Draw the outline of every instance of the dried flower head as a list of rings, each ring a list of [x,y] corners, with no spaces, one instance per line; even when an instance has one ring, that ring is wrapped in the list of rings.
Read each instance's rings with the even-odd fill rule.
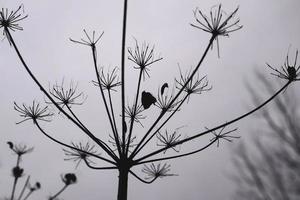
[[[91,145],[90,143],[86,143],[84,146],[80,141],[78,144],[72,142],[71,144],[75,149],[63,149],[65,156],[69,157],[64,159],[64,160],[68,161],[72,161],[76,163],[76,168],[78,167],[82,160],[84,160],[89,163],[95,163],[90,159],[91,155],[91,154],[98,155],[96,148],[95,150],[95,145]],[[79,150],[76,150],[77,149]]]
[[[217,147],[219,147],[220,139],[223,139],[229,142],[232,142],[234,138],[235,139],[241,138],[239,137],[241,136],[236,136],[228,135],[231,133],[237,130],[237,128],[231,130],[226,132],[223,132],[226,126],[223,126],[217,134],[216,131],[211,131],[214,136],[214,137],[209,140],[212,141],[216,141],[217,143]],[[208,130],[210,130],[207,127],[205,128]]]
[[[101,71],[99,75],[100,83],[104,90],[112,91],[116,91],[115,87],[121,86],[121,82],[119,80],[117,73],[118,68],[116,66],[111,72],[107,72],[105,75],[103,68],[102,67]],[[98,81],[92,81],[94,85],[99,87],[99,85]]]
[[[158,146],[169,148],[164,151],[164,154],[170,148],[174,150],[176,152],[180,152],[179,145],[172,146],[175,144],[180,141],[181,134],[178,134],[176,129],[173,133],[170,134],[167,130],[165,130],[165,134],[161,134],[160,131],[157,136],[158,141],[157,146]]]
[[[154,58],[154,46],[152,47],[150,47],[150,45],[145,43],[145,42],[141,45],[140,46],[135,38],[135,45],[134,49],[130,48],[128,48],[128,52],[129,54],[128,59],[136,64],[139,67],[134,67],[135,69],[139,69],[142,71],[143,79],[145,79],[145,73],[149,78],[150,76],[148,72],[149,72],[149,68],[146,68],[149,66],[154,63],[159,61],[163,59],[164,58],[158,57],[159,58]]]
[[[18,178],[19,178],[23,175],[24,169],[19,167],[20,166],[17,166],[12,169],[12,173],[13,177]]]
[[[212,7],[209,16],[204,15],[202,11],[197,8],[194,12],[194,17],[196,21],[196,24],[190,24],[194,27],[204,31],[212,34],[213,35],[213,39],[217,41],[218,57],[219,55],[219,44],[218,37],[221,36],[229,36],[229,33],[236,31],[242,28],[242,25],[239,25],[240,20],[238,18],[234,20],[234,17],[237,12],[239,8],[238,6],[231,14],[227,15],[222,9],[221,3],[220,5]]]
[[[84,45],[89,46],[93,48],[95,48],[95,46],[103,35],[104,33],[103,31],[98,38],[97,36],[96,38],[95,34],[95,30],[94,32],[93,30],[92,37],[90,37],[85,29],[83,30],[87,39],[86,41],[86,39],[82,39],[82,38],[79,40],[74,40],[70,38],[69,37],[70,41],[71,41],[75,43]]]
[[[131,105],[133,106],[127,105],[127,107],[125,107],[125,117],[130,119],[130,124],[133,121],[140,124],[143,128],[143,126],[140,120],[142,120],[146,118],[146,116],[144,116],[141,114],[144,110],[142,105],[137,105],[135,109],[135,104]]]
[[[195,76],[188,82],[189,79],[191,75],[191,70],[187,71],[184,75],[180,69],[180,77],[179,79],[175,79],[176,85],[175,87],[180,90],[186,84],[187,84],[183,90],[184,91],[187,93],[188,97],[189,98],[191,94],[200,94],[203,92],[204,92],[208,91],[212,89],[212,86],[209,86],[207,76],[200,77],[198,72],[196,76]]]
[[[37,190],[41,189],[41,185],[40,182],[37,182],[33,185],[32,185],[28,182],[27,186],[30,191],[33,192]]]
[[[75,174],[73,173],[66,173],[65,175],[61,177],[63,182],[67,185],[75,184],[77,182],[77,178]]]
[[[172,90],[171,94],[165,93],[167,92],[161,93],[158,89],[158,96],[157,101],[155,105],[162,110],[160,111],[163,112],[170,112],[175,110],[177,105],[182,101],[174,101],[173,103],[174,94],[174,90]]]
[[[74,85],[75,84],[71,81],[68,87],[65,86],[64,81],[63,79],[60,85],[56,83],[49,92],[54,98],[55,99],[57,104],[61,106],[62,108],[65,106],[71,107],[73,105],[82,105],[86,99],[86,97],[83,92],[77,92],[77,90],[78,84]],[[48,101],[45,102],[52,105],[52,102]]]
[[[15,101],[14,104],[14,109],[21,114],[19,115],[25,119],[21,121],[16,123],[17,124],[19,124],[25,121],[29,120],[33,120],[34,124],[35,123],[39,120],[42,121],[49,122],[52,120],[50,119],[53,115],[53,113],[52,113],[48,110],[48,106],[42,107],[41,108],[40,104],[33,101],[32,106],[28,106],[24,104],[21,105],[23,106],[19,106]]]
[[[36,182],[35,187],[36,189],[40,189],[41,187],[41,186],[40,182]]]
[[[160,163],[157,165],[156,165],[153,163],[152,162],[149,166],[145,165],[144,166],[142,170],[142,172],[146,174],[145,180],[146,179],[155,179],[159,177],[162,178],[168,176],[175,176],[175,174],[171,174],[169,173],[171,165],[170,167],[170,165],[166,163],[162,165]]]
[[[131,152],[131,150],[130,149],[138,144],[134,144],[134,142],[136,138],[136,136],[132,137],[131,136],[130,142],[129,140],[129,136],[128,135],[125,139],[125,146],[128,144],[128,140],[129,141],[129,145],[128,151]],[[113,151],[116,151],[117,150],[117,146],[115,138],[111,135],[108,136],[112,139],[107,141],[110,143],[111,143],[114,148]],[[118,138],[120,146],[123,146],[123,142],[121,138],[119,136]]]
[[[21,156],[25,154],[30,153],[32,152],[34,148],[32,147],[29,148],[25,145],[21,144],[15,145],[10,141],[8,141],[7,144],[8,144],[10,149],[16,154],[19,156]]]
[[[289,58],[287,54],[286,59],[283,66],[282,65],[280,69],[273,68],[270,64],[269,66],[268,62],[267,65],[270,69],[274,71],[275,72],[271,73],[273,75],[279,78],[289,80],[287,81],[293,82],[291,81],[296,81],[300,80],[298,77],[298,76],[300,73],[299,68],[300,70],[300,65],[298,66],[297,67],[298,50],[296,52],[295,59],[293,65],[290,65]]]
[[[11,45],[11,40],[9,34],[8,35],[8,30],[15,31],[19,30],[23,30],[24,29],[20,26],[19,25],[19,21],[23,20],[23,19],[27,18],[27,15],[24,16],[20,13],[23,8],[23,5],[20,5],[16,11],[10,11],[6,8],[7,9],[2,8],[0,12],[0,29],[3,28],[3,34],[8,40]]]

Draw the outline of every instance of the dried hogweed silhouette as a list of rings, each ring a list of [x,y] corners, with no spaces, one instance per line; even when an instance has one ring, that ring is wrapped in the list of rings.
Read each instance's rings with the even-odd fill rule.
[[[30,180],[31,176],[29,175],[25,175],[24,169],[20,166],[23,156],[32,152],[33,151],[33,147],[28,147],[27,145],[21,144],[16,144],[10,141],[7,142],[7,143],[9,147],[17,157],[16,167],[15,165],[12,169],[12,175],[14,179],[12,189],[11,196],[9,197],[10,198],[6,197],[3,199],[12,200],[26,200],[30,199],[30,198],[34,192],[41,189],[41,183],[37,181],[33,185]],[[58,192],[52,197],[48,198],[51,199],[57,199],[57,198],[67,187],[68,186],[77,182],[77,179],[75,174],[71,173],[68,173],[63,176],[62,175],[62,180],[65,184],[65,186]],[[26,176],[27,177],[23,185],[19,190],[19,195],[17,196],[16,197],[18,182],[20,186],[20,183],[21,179]]]
[[[73,173],[67,173],[63,175],[62,174],[61,179],[64,184],[64,186],[55,194],[49,197],[48,200],[53,200],[58,199],[58,196],[62,194],[61,193],[65,191],[70,185],[77,183],[77,178],[75,174]]]
[[[171,165],[170,167],[170,165],[166,163],[162,165],[160,163],[156,165],[153,163],[151,163],[150,166],[144,165],[144,168],[142,170],[146,175],[147,176],[146,179],[153,179],[160,178],[168,176],[175,176],[175,174],[171,174],[169,173]]]
[[[73,143],[71,143],[74,148],[75,149],[63,149],[65,156],[67,156],[68,157],[63,160],[70,161],[74,161],[76,164],[76,168],[78,167],[81,162],[82,161],[83,161],[89,164],[91,163],[95,163],[89,158],[92,156],[90,154],[95,154],[96,155],[98,154],[96,148],[95,150],[95,145],[91,145],[90,143],[86,143],[84,146],[80,141],[78,144],[71,142]],[[76,150],[78,149],[82,150],[80,151]],[[89,155],[86,152],[90,153]]]
[[[125,140],[124,146],[125,145],[129,144],[128,145],[128,151],[131,152],[131,150],[130,149],[135,146],[137,145],[134,142],[136,138],[136,136],[132,137],[131,138],[129,142],[129,137],[127,136]],[[117,150],[117,145],[115,141],[113,136],[111,135],[109,135],[110,139],[108,141],[115,149],[112,150],[115,151]],[[123,144],[121,140],[121,138],[119,138],[120,143],[121,147]]]
[[[242,28],[244,26],[239,25],[240,20],[238,19],[233,19],[237,12],[239,8],[237,7],[231,14],[227,15],[222,9],[221,3],[220,5],[212,7],[212,9],[209,14],[209,16],[206,15],[202,13],[202,11],[197,8],[194,12],[194,16],[197,23],[195,24],[190,24],[194,27],[206,32],[211,33],[214,37],[215,35],[214,40],[216,40],[217,44],[218,56],[220,56],[219,49],[219,36],[229,36],[229,33],[236,31]]]
[[[129,122],[134,121],[135,123],[139,123],[142,127],[144,127],[141,122],[141,120],[143,120],[147,117],[142,114],[143,110],[144,112],[144,107],[143,109],[142,105],[137,105],[139,106],[131,105],[133,106],[128,105],[125,109],[125,117],[129,119]]]
[[[188,95],[188,101],[190,97],[190,95],[195,94],[201,94],[204,92],[206,92],[212,89],[212,86],[209,86],[209,83],[206,75],[200,78],[200,76],[198,72],[196,77],[195,75],[188,83],[184,88],[184,93],[185,91]],[[176,79],[175,80],[176,84],[175,88],[180,90],[186,83],[188,80],[190,76],[191,72],[191,70],[187,71],[184,75],[180,69],[180,78]]]
[[[77,90],[78,84],[74,85],[73,81],[69,84],[69,88],[64,85],[64,80],[62,80],[62,82],[60,85],[56,83],[57,84],[53,85],[49,92],[54,98],[55,99],[57,104],[62,106],[62,109],[65,105],[68,109],[73,105],[82,105],[84,102],[86,98],[83,92],[78,92]],[[46,100],[46,103],[51,104],[53,103]]]
[[[133,103],[126,107],[125,98],[127,92],[125,83],[126,33],[128,0],[124,0],[123,24],[121,52],[120,81],[116,68],[111,72],[105,73],[98,68],[99,64],[97,57],[97,46],[104,32],[97,36],[94,30],[90,36],[84,29],[85,39],[76,40],[70,39],[73,43],[90,47],[92,55],[96,79],[93,83],[98,87],[101,95],[110,127],[110,138],[108,142],[95,136],[84,124],[69,105],[79,98],[80,94],[76,92],[77,86],[66,90],[61,86],[56,86],[48,92],[42,85],[25,62],[11,34],[10,30],[15,28],[17,22],[27,17],[22,17],[19,9],[12,13],[12,20],[7,17],[2,9],[0,21],[1,27],[29,75],[45,95],[48,103],[53,104],[61,114],[65,116],[87,136],[91,139],[91,145],[73,144],[69,145],[58,140],[45,131],[40,125],[40,121],[47,121],[53,114],[48,111],[47,107],[43,108],[34,103],[31,107],[14,105],[16,109],[24,119],[19,123],[32,119],[36,127],[47,137],[54,142],[64,146],[64,151],[69,160],[75,161],[77,167],[81,160],[90,168],[100,170],[114,169],[119,171],[118,200],[127,200],[128,177],[129,173],[144,183],[151,183],[159,177],[174,176],[170,171],[170,165],[162,162],[194,154],[203,151],[216,142],[218,147],[221,138],[229,142],[240,137],[229,134],[237,130],[235,129],[223,133],[224,128],[248,116],[261,108],[273,99],[293,82],[297,80],[299,67],[289,65],[288,58],[282,72],[271,67],[276,73],[278,77],[289,80],[286,84],[267,100],[250,111],[224,123],[198,133],[182,138],[180,133],[166,134],[161,134],[161,129],[165,127],[172,117],[178,113],[184,102],[188,101],[192,94],[202,94],[212,89],[206,76],[200,76],[198,70],[216,40],[219,56],[219,37],[226,36],[242,28],[239,24],[240,20],[235,18],[238,8],[229,14],[224,13],[221,5],[213,7],[208,16],[197,8],[194,12],[195,23],[190,24],[194,27],[211,35],[207,46],[197,64],[191,70],[184,74],[180,70],[180,76],[175,81],[175,85],[163,82],[156,95],[143,89],[144,81],[150,77],[149,66],[156,64],[162,59],[159,55],[156,59],[153,47],[146,43],[140,45],[135,38],[135,48],[127,48],[128,58],[133,64],[133,68],[139,71],[135,94],[132,95],[134,99]],[[215,135],[206,145],[195,149],[191,151],[181,152],[176,148],[209,133]],[[136,125],[141,125],[141,120],[145,120],[141,114],[144,110],[156,112],[153,105],[160,108],[157,117],[149,127],[138,126],[138,131]],[[118,86],[121,86],[120,93],[121,109],[116,109],[117,104],[111,96],[111,91],[117,91]],[[134,166],[144,165],[142,172],[146,174],[146,179],[142,178],[132,170]],[[72,183],[77,179],[69,175],[62,178],[66,187]],[[154,139],[158,140],[156,148],[147,153],[146,149]],[[91,163],[96,164],[96,159],[108,164],[108,166],[92,166]],[[169,156],[163,153],[170,149],[175,150],[176,154]],[[94,151],[94,146],[101,148],[101,155]],[[116,117],[121,115],[121,120]],[[22,30],[21,26],[16,30]],[[55,199],[55,195],[49,198]],[[121,110],[121,114],[116,112]],[[66,106],[67,110],[62,107]]]
[[[163,59],[162,57],[155,58],[154,53],[154,46],[152,47],[150,47],[150,45],[145,43],[145,42],[141,45],[139,45],[137,40],[135,38],[135,45],[134,49],[130,48],[128,48],[128,52],[129,54],[128,59],[137,65],[138,66],[134,66],[135,69],[140,69],[140,73],[142,74],[144,80],[145,80],[145,76],[146,74],[148,78],[150,78],[149,71],[151,70],[147,67]]]
[[[167,147],[171,146],[171,150],[172,148],[175,152],[179,153],[180,150],[177,147],[179,146],[172,146],[175,144],[179,142],[181,137],[181,134],[178,134],[177,131],[174,131],[174,132],[170,134],[167,130],[165,130],[165,134],[161,134],[159,131],[157,135],[158,143],[157,141],[157,146],[166,147]],[[163,152],[165,153],[168,149],[167,149]]]
[[[215,132],[217,131],[212,131],[212,134],[215,136],[209,141],[216,141],[217,143],[217,147],[219,147],[220,141],[220,139],[222,139],[228,142],[232,142],[233,139],[237,139],[241,137],[240,136],[236,136],[230,135],[229,134],[237,130],[237,128],[231,130],[226,132],[223,132],[226,126],[224,126],[224,127],[220,129],[218,133]],[[208,130],[209,130],[209,128],[205,128]]]
[[[283,66],[280,67],[280,69],[277,69],[273,67],[267,63],[267,66],[273,71],[271,74],[281,79],[285,79],[291,82],[294,81],[298,81],[300,80],[298,77],[300,73],[299,71],[300,67],[300,65],[298,66],[297,67],[298,49],[296,52],[294,63],[293,65],[290,65],[289,57],[287,54],[286,59],[283,65]]]
[[[17,184],[20,178],[22,178],[24,175],[24,170],[20,165],[21,160],[24,155],[32,152],[33,151],[33,147],[27,147],[26,145],[22,144],[14,144],[13,142],[9,141],[7,143],[9,147],[17,157],[16,165],[12,168],[12,175],[14,179],[10,200],[13,200],[15,196]],[[18,199],[21,199],[22,197],[29,180],[29,177],[28,177],[21,191]],[[32,193],[31,191],[30,195]]]
[[[52,121],[51,120],[50,118],[53,116],[53,112],[52,114],[48,109],[48,106],[44,107],[41,107],[40,104],[35,101],[33,101],[32,106],[27,106],[26,104],[22,104],[22,106],[19,106],[15,101],[14,104],[14,109],[19,113],[22,118],[25,118],[21,121],[16,123],[19,124],[28,120],[32,120],[36,124],[38,120],[48,122]]]
[[[3,36],[6,37],[10,44],[11,44],[11,39],[9,33],[8,35],[8,30],[15,31],[20,31],[24,29],[17,23],[28,17],[28,15],[24,15],[24,16],[20,13],[23,7],[23,5],[21,5],[14,11],[10,11],[6,8],[7,9],[2,8],[0,12],[0,29],[3,28]]]
[[[32,147],[28,148],[26,145],[22,144],[18,144],[16,145],[14,144],[10,141],[9,141],[6,143],[10,146],[9,147],[14,153],[20,157],[25,154],[30,153],[32,152],[34,148]]]
[[[108,92],[112,91],[117,92],[116,87],[117,87],[121,86],[121,82],[119,81],[118,74],[117,75],[118,68],[116,67],[110,72],[104,73],[104,69],[102,68],[101,70],[99,80],[100,78],[100,83],[103,89],[108,91]],[[99,87],[99,83],[98,82],[93,80],[94,81],[92,81],[94,85]]]

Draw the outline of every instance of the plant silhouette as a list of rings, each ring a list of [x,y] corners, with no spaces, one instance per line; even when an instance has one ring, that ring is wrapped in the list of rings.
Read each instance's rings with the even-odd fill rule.
[[[48,92],[26,63],[11,33],[23,28],[18,24],[28,16],[20,13],[21,6],[14,12],[4,8],[0,13],[0,27],[12,47],[16,51],[17,55],[28,74],[46,97],[46,103],[54,106],[60,114],[68,119],[92,140],[91,144],[76,143],[66,144],[53,137],[41,126],[41,122],[49,122],[54,115],[49,109],[34,101],[31,106],[24,104],[20,105],[15,102],[15,109],[23,119],[20,123],[31,119],[41,133],[54,142],[63,146],[66,160],[74,161],[77,167],[82,160],[89,168],[97,170],[119,170],[117,200],[127,200],[128,177],[129,173],[144,183],[151,183],[159,178],[177,175],[170,172],[170,165],[164,161],[191,155],[202,151],[216,143],[218,147],[221,140],[230,141],[239,137],[232,134],[238,129],[226,127],[248,116],[263,107],[289,86],[293,82],[298,81],[299,67],[291,66],[287,63],[286,69],[282,72],[270,66],[275,73],[281,73],[277,77],[286,79],[286,83],[268,99],[250,111],[222,124],[198,132],[185,137],[178,133],[178,129],[174,131],[163,130],[168,122],[179,112],[183,105],[192,96],[196,94],[202,94],[212,89],[206,76],[201,76],[198,71],[209,51],[216,42],[219,55],[219,41],[221,37],[226,36],[242,28],[240,21],[236,16],[238,8],[228,14],[222,10],[222,5],[214,6],[208,15],[197,8],[194,12],[195,22],[191,26],[210,35],[207,46],[195,67],[185,73],[180,70],[179,78],[176,78],[174,87],[164,82],[158,90],[157,95],[152,91],[143,90],[143,80],[150,78],[150,67],[163,59],[155,54],[155,48],[146,43],[140,44],[136,39],[134,48],[128,48],[126,54],[127,16],[128,0],[124,1],[120,75],[115,67],[111,72],[105,73],[103,69],[98,69],[97,48],[98,44],[104,33],[96,34],[94,30],[91,34],[84,30],[84,37],[80,39],[69,39],[75,44],[81,45],[90,49],[92,56],[96,79],[93,83],[98,88],[101,95],[110,127],[110,139],[106,143],[102,138],[98,138],[80,119],[73,110],[71,106],[81,105],[85,98],[83,93],[77,91],[77,87],[71,83],[68,87],[64,84],[54,86]],[[134,68],[139,72],[133,103],[125,102],[126,91],[125,72],[125,59],[128,54],[128,60],[135,64]],[[212,138],[207,144],[191,151],[180,152],[179,147],[207,134],[212,134]],[[141,121],[145,120],[144,110],[154,110],[155,107],[159,109],[158,115],[150,127],[144,127]],[[147,176],[143,178],[133,170],[133,167],[143,165],[142,172]],[[158,140],[156,147],[149,152],[144,151],[154,140]],[[134,130],[136,125],[143,127],[143,133],[137,134]],[[112,99],[112,92],[120,91],[120,98]],[[117,113],[116,102],[121,102],[121,113]],[[97,165],[96,160],[102,161],[108,165]],[[96,149],[97,145],[105,154],[100,154]],[[166,154],[167,150],[175,154],[170,155]]]
[[[30,199],[35,192],[41,189],[41,183],[39,182],[34,183],[36,184],[31,184],[30,181],[31,176],[27,174],[27,177],[24,183],[19,192],[19,195],[15,195],[17,194],[17,186],[20,182],[25,176],[24,168],[21,167],[21,162],[23,159],[24,155],[32,152],[34,148],[32,147],[27,147],[26,145],[22,144],[14,144],[13,142],[9,141],[7,143],[9,147],[17,157],[16,165],[12,168],[12,176],[14,180],[10,197],[6,197],[3,199],[8,200],[26,200]],[[58,199],[58,196],[62,194],[62,192],[66,190],[69,186],[76,183],[77,182],[77,178],[75,174],[73,173],[67,173],[63,175],[62,174],[61,178],[64,185],[60,190],[53,195],[48,198],[48,200],[53,200]]]

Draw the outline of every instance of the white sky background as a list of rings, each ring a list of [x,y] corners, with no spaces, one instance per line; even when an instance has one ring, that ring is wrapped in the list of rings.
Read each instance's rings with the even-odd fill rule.
[[[22,2],[29,17],[21,23],[25,31],[14,33],[14,37],[25,59],[34,73],[45,86],[60,80],[64,77],[66,81],[75,80],[79,82],[79,89],[83,89],[88,96],[85,105],[73,108],[87,125],[101,137],[107,138],[108,126],[98,91],[91,85],[91,80],[95,79],[90,49],[70,42],[68,38],[80,39],[83,35],[83,28],[99,33],[105,31],[98,50],[100,66],[120,66],[120,51],[123,1],[90,0],[86,1],[38,1],[32,0],[22,1],[0,0],[0,7],[16,9]],[[210,51],[200,70],[200,74],[207,74],[214,90],[200,96],[196,96],[183,106],[181,111],[167,127],[172,129],[186,124],[181,133],[191,135],[207,126],[211,127],[245,112],[251,101],[244,83],[248,80],[254,80],[254,70],[258,69],[266,74],[266,78],[273,79],[265,65],[266,62],[276,66],[283,64],[289,46],[291,45],[290,53],[294,56],[294,50],[300,47],[299,33],[300,29],[300,0],[254,0],[248,1],[228,0],[223,3],[225,11],[233,11],[238,4],[240,8],[238,13],[243,29],[230,35],[230,38],[220,38],[220,47],[221,59],[217,57],[216,49]],[[33,99],[40,101],[44,98],[22,67],[13,49],[9,47],[8,43],[5,39],[0,45],[0,100],[0,122],[1,126],[0,137],[0,196],[9,195],[13,179],[10,175],[10,169],[15,162],[15,158],[9,150],[6,141],[21,142],[35,147],[35,151],[29,155],[25,155],[22,165],[26,173],[31,175],[32,179],[40,181],[43,189],[35,194],[33,199],[42,199],[61,188],[60,174],[66,172],[74,172],[78,175],[79,183],[69,188],[61,197],[65,199],[116,199],[117,181],[117,172],[93,171],[81,164],[76,171],[73,163],[63,161],[64,157],[61,147],[49,141],[30,122],[14,125],[20,119],[13,109],[13,101],[30,104]],[[171,84],[178,73],[177,62],[184,69],[188,69],[197,63],[208,42],[209,35],[194,28],[188,24],[194,20],[192,11],[197,7],[206,12],[219,1],[179,0],[130,0],[128,12],[127,46],[134,46],[133,38],[155,44],[156,52],[165,59],[151,67],[151,79],[144,82],[143,88],[154,93],[165,82]],[[219,148],[213,147],[194,156],[172,161],[172,171],[181,176],[160,179],[151,185],[145,185],[130,177],[129,184],[129,200],[141,199],[145,200],[156,199],[190,200],[207,199],[211,200],[230,199],[234,186],[226,174],[233,173],[230,163],[229,146],[223,142]],[[54,136],[67,142],[74,141],[89,141],[62,116],[55,116],[53,123],[42,123],[43,127],[51,132]],[[240,127],[237,134],[245,136],[249,127],[254,126],[247,118],[230,128]],[[127,62],[127,85],[134,84],[138,74],[132,68],[132,63]],[[198,142],[193,142],[187,147],[183,146],[182,150],[206,144],[211,137],[204,137]],[[146,114],[156,115],[158,111],[154,109]],[[126,98],[133,100],[129,93]],[[256,81],[252,81],[254,89]],[[140,168],[135,169],[140,173]]]

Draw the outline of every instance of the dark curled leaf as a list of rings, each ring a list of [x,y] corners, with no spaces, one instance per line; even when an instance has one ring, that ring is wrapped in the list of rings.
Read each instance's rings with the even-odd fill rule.
[[[144,109],[148,109],[151,105],[156,103],[157,100],[156,99],[151,93],[143,91],[142,93],[142,97],[141,98],[142,104],[144,108]]]
[[[168,83],[164,83],[162,87],[161,88],[161,95],[163,95],[165,88],[168,88]]]

